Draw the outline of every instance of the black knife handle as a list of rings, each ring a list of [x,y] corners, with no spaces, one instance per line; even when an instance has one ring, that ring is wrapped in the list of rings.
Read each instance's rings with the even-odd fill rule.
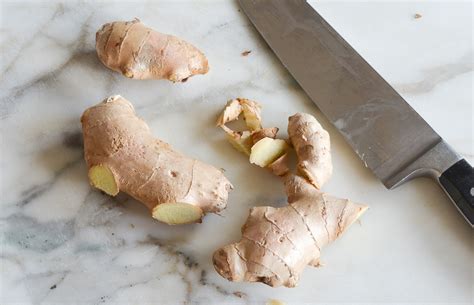
[[[439,181],[441,185],[454,203],[473,228],[474,226],[474,169],[465,159],[461,159],[441,174]]]

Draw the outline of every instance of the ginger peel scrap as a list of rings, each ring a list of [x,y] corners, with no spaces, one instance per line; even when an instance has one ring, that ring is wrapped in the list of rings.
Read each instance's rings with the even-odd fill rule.
[[[229,101],[217,121],[216,125],[225,131],[229,142],[238,150],[249,156],[250,162],[259,166],[265,167],[286,153],[288,145],[279,140],[275,140],[278,130],[276,127],[268,128],[263,128],[261,122],[261,106],[256,102],[242,98],[237,98]],[[243,131],[235,131],[226,126],[227,123],[238,120],[242,116],[248,129]],[[271,152],[271,156],[266,158],[267,154]],[[256,143],[265,140],[258,145]]]

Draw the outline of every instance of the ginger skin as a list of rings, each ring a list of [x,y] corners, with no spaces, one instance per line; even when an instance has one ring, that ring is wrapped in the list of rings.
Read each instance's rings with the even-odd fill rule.
[[[297,169],[311,184],[320,189],[322,185],[328,181],[332,174],[332,164],[330,148],[330,140],[329,133],[325,130],[313,116],[303,113],[297,113],[289,118],[288,127],[288,131],[289,137],[298,157]]]
[[[208,62],[203,53],[191,44],[175,36],[160,33],[144,25],[137,19],[126,22],[120,21],[104,24],[96,34],[96,50],[99,58],[104,65],[113,70],[121,73],[128,78],[139,79],[167,79],[173,82],[182,82],[194,75],[207,73],[209,69]]]
[[[230,281],[261,282],[273,287],[280,286],[292,287],[296,286],[301,273],[306,265],[320,266],[321,248],[335,240],[355,221],[367,210],[367,206],[331,196],[318,190],[329,178],[332,172],[329,135],[322,127],[315,118],[308,114],[297,113],[289,118],[288,130],[289,138],[295,150],[298,161],[296,174],[291,173],[288,164],[288,153],[286,148],[279,151],[276,147],[277,143],[284,140],[265,137],[251,147],[250,161],[252,162],[252,155],[258,154],[259,165],[267,168],[282,179],[288,199],[288,205],[280,208],[265,206],[252,208],[246,222],[241,229],[242,237],[240,241],[225,246],[215,251],[213,258],[214,267],[219,274]]]
[[[306,265],[318,266],[322,247],[333,241],[343,233],[368,207],[354,203],[346,199],[337,198],[317,190],[303,178],[288,173],[284,178],[289,200],[287,206],[279,208],[265,206],[251,208],[248,219],[242,228],[242,238],[239,242],[224,246],[216,251],[213,256],[213,263],[216,270],[223,277],[231,281],[262,282],[273,287],[280,286],[295,287],[303,270]]]
[[[97,105],[86,110],[81,119],[83,130],[85,159],[89,169],[89,178],[92,185],[110,195],[115,196],[119,191],[123,191],[146,205],[155,219],[170,224],[176,224],[200,222],[203,215],[207,213],[218,213],[226,207],[228,193],[232,186],[219,169],[195,159],[189,158],[176,151],[168,144],[158,139],[154,138],[145,122],[136,116],[132,104],[120,96],[116,95],[108,98]]]

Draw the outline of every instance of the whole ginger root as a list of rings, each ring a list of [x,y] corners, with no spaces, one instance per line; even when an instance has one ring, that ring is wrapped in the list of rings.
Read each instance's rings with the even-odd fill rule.
[[[318,189],[331,177],[332,169],[330,150],[329,135],[312,115],[299,113],[289,117],[288,133],[298,159],[297,174],[291,173],[287,162],[288,149],[282,148],[273,140],[274,134],[270,133],[271,137],[261,139],[250,147],[252,154],[265,155],[259,159],[266,161],[258,165],[269,169],[283,180],[288,200],[288,205],[280,208],[265,206],[252,208],[246,222],[242,228],[242,239],[238,242],[227,245],[215,251],[213,258],[214,267],[219,274],[230,281],[261,282],[273,287],[280,286],[292,287],[296,286],[301,273],[306,265],[320,266],[321,248],[336,239],[367,210],[367,206],[323,193]],[[217,122],[229,135],[229,130],[221,116]],[[268,147],[256,146],[265,139],[272,139],[266,141]],[[232,118],[237,119],[239,115],[234,109]],[[224,111],[224,115],[232,105],[231,101]],[[254,135],[256,131],[249,131]],[[267,153],[272,156],[266,158]]]
[[[358,204],[346,199],[341,199],[319,191],[302,177],[289,174],[284,176],[288,198],[288,205],[280,208],[265,206],[252,208],[246,222],[241,229],[242,239],[238,242],[220,248],[213,254],[213,263],[216,270],[223,277],[231,281],[262,282],[273,287],[280,286],[295,287],[303,270],[306,265],[319,266],[322,247],[335,240],[356,220],[368,209],[365,205]]]
[[[127,22],[121,21],[104,24],[100,30],[96,33],[96,50],[99,58],[104,65],[111,69],[121,73],[128,78],[141,79],[167,79],[173,82],[182,82],[194,75],[207,73],[209,69],[208,62],[203,53],[191,44],[175,36],[160,33],[152,29],[147,27],[137,19]]]
[[[151,212],[154,219],[170,224],[178,224],[200,222],[205,213],[218,213],[226,207],[228,193],[232,186],[224,176],[221,170],[197,160],[189,158],[176,151],[168,144],[158,139],[154,138],[145,122],[136,116],[132,104],[122,97],[115,94],[97,105],[87,109],[81,117],[81,121],[83,129],[85,159],[89,169],[89,178],[91,185],[114,197],[120,191],[125,192],[146,205]]]

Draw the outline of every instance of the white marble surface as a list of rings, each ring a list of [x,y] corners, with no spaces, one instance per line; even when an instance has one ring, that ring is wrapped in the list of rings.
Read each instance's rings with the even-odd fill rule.
[[[438,187],[428,179],[418,179],[391,191],[386,190],[363,165],[337,132],[322,116],[272,54],[234,2],[214,1],[156,1],[61,2],[14,1],[1,3],[1,74],[0,78],[1,182],[0,234],[1,249],[1,304],[264,304],[270,299],[278,299],[286,304],[387,303],[469,304],[473,301],[474,280],[473,233]],[[271,288],[261,284],[231,283],[218,276],[210,263],[213,250],[240,237],[240,229],[251,206],[285,202],[279,182],[266,172],[252,166],[225,142],[223,134],[213,126],[216,115],[228,99],[237,95],[261,101],[266,124],[286,130],[287,117],[298,111],[314,113],[331,133],[335,172],[325,191],[370,205],[371,210],[338,241],[323,251],[324,268],[306,268],[297,289]],[[314,2],[320,12],[410,103],[443,137],[473,163],[473,87],[472,2],[333,2]],[[155,134],[190,155],[226,169],[226,174],[235,186],[223,216],[209,215],[201,225],[170,227],[153,221],[141,205],[124,195],[113,199],[92,190],[88,185],[82,153],[79,118],[83,110],[112,94],[120,94],[133,101],[139,114],[148,122]],[[201,48],[209,58],[211,69],[207,75],[194,77],[184,84],[174,84],[164,81],[136,81],[127,79],[104,68],[97,59],[94,49],[95,32],[104,22],[135,17],[162,31],[184,37]],[[253,51],[246,57],[239,55],[245,50]],[[415,20],[414,13],[420,13],[423,17]]]

